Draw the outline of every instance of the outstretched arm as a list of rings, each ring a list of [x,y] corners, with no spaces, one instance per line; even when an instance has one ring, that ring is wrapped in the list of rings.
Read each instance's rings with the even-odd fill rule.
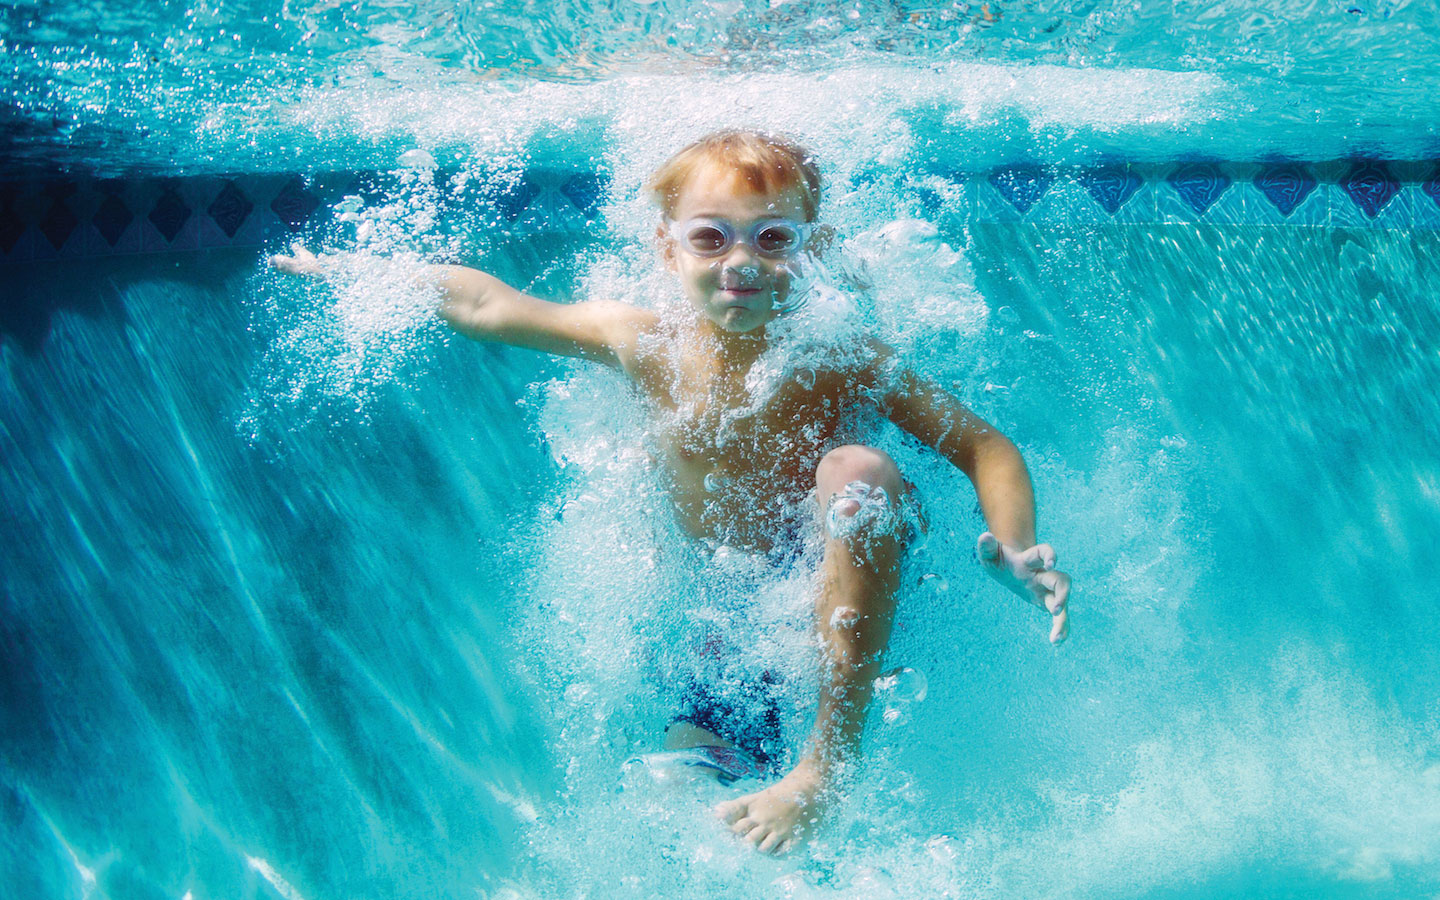
[[[532,297],[477,269],[450,265],[427,266],[419,277],[432,283],[441,290],[440,316],[457,331],[476,340],[495,341],[545,352],[588,359],[621,368],[628,368],[636,335],[647,312],[618,301],[591,301],[568,304],[551,302]],[[316,255],[297,245],[290,255],[275,255],[269,261],[277,271],[311,277],[325,277],[332,258]]]
[[[1068,612],[1069,576],[1055,568],[1055,552],[1048,544],[1036,545],[1034,492],[1028,470],[1014,443],[941,387],[910,372],[887,365],[894,353],[881,346],[879,371],[889,373],[878,377],[884,412],[899,426],[930,446],[965,473],[974,486],[989,529],[977,541],[977,554],[987,573],[1022,597],[1048,611],[1052,616],[1051,641],[1058,644],[1068,636]]]

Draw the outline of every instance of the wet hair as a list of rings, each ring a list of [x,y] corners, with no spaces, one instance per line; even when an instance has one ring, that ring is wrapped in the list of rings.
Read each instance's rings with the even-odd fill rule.
[[[815,221],[821,193],[821,180],[817,165],[807,150],[788,138],[760,132],[737,130],[725,130],[712,133],[690,144],[672,156],[649,179],[645,187],[666,216],[670,216],[680,194],[700,167],[706,164],[718,165],[733,170],[756,194],[774,194],[793,189],[799,189],[806,221]]]

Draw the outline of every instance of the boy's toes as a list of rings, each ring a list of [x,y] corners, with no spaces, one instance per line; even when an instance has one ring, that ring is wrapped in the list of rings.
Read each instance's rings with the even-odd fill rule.
[[[756,832],[759,827],[759,823],[752,819],[748,818],[742,818],[731,825],[731,831],[742,838],[753,839],[752,835]]]
[[[747,809],[747,804],[742,800],[730,800],[716,805],[713,809],[715,815],[727,824],[733,825],[744,815]]]

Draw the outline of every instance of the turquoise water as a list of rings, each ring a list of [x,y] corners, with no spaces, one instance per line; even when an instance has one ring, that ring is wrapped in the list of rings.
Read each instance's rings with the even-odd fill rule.
[[[6,205],[28,228],[5,258],[0,383],[0,636],[0,895],[29,898],[747,897],[952,898],[1428,897],[1440,893],[1440,678],[1427,585],[1440,497],[1436,403],[1440,240],[1422,188],[1435,156],[1436,13],[1423,3],[995,4],[995,23],[968,5],[661,3],[646,5],[319,4],[7,7]],[[927,696],[872,719],[862,780],[822,841],[784,862],[745,853],[705,817],[703,798],[620,782],[621,761],[656,746],[676,700],[650,671],[698,610],[767,638],[746,662],[777,655],[805,683],[804,579],[763,572],[741,554],[704,561],[674,535],[636,434],[640,412],[612,374],[447,336],[405,274],[423,256],[463,259],[544,297],[613,296],[659,305],[675,290],[655,261],[639,181],[671,150],[708,128],[738,124],[787,129],[815,147],[829,182],[826,213],[876,280],[853,313],[1017,439],[1035,473],[1043,534],[1076,580],[1072,641],[1051,649],[1042,622],[976,571],[970,549],[981,526],[965,479],[892,434],[883,438],[927,501],[931,536],[911,561],[887,664],[923,672]],[[199,219],[227,175],[261,209],[290,173],[308,174],[320,207],[294,234],[355,255],[331,286],[296,285],[262,267],[289,229],[132,240],[130,229],[165,223],[146,179],[171,176]],[[103,177],[116,177],[136,215],[113,242],[43,244],[56,178],[80,184],[67,203],[99,229]],[[1267,208],[1254,179],[1281,156],[1304,164],[1321,186],[1290,218]],[[1359,215],[1341,187],[1353,157],[1383,160],[1404,188],[1374,216]],[[1117,159],[1141,174],[1137,192],[1112,216],[1087,203],[1082,168]],[[1236,182],[1205,212],[1186,209],[1175,171],[1210,159]],[[1027,165],[1065,173],[1026,211],[1002,191]],[[588,206],[562,192],[549,172],[586,174],[599,193]],[[786,729],[804,729],[807,693],[788,694]]]

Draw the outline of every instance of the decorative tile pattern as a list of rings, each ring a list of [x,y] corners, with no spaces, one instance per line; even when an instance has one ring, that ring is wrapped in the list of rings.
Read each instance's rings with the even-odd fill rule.
[[[1401,184],[1394,177],[1384,162],[1373,160],[1356,160],[1340,183],[1341,187],[1359,209],[1370,219],[1375,219],[1386,206],[1401,191]]]
[[[13,191],[0,199],[0,253],[9,254],[14,249],[25,229],[25,224],[13,207]]]
[[[56,182],[47,186],[45,193],[52,199],[47,211],[38,224],[39,229],[56,251],[61,250],[81,222],[67,202],[76,192],[76,185],[72,182]]]
[[[1181,199],[1198,216],[1203,217],[1231,185],[1232,181],[1215,163],[1199,162],[1181,165],[1167,179]]]
[[[582,213],[586,220],[592,220],[598,215],[600,202],[609,189],[609,178],[601,173],[577,172],[564,181],[559,188],[559,192]]]
[[[1420,184],[1420,191],[1431,199],[1435,203],[1437,207],[1440,207],[1440,163],[1437,163],[1431,172],[1427,180]]]
[[[226,236],[233,239],[241,226],[253,211],[254,205],[236,185],[234,180],[228,180],[224,187],[207,208],[206,212]]]
[[[1054,175],[1044,167],[1026,164],[999,168],[991,172],[988,181],[1010,205],[1022,216],[1030,210],[1044,195],[1054,181]]]
[[[288,180],[283,188],[270,204],[270,208],[288,228],[292,232],[297,232],[303,227],[320,204],[319,200],[305,188],[303,181],[297,176]]]
[[[135,217],[123,199],[116,193],[108,193],[100,204],[92,222],[110,248],[114,248],[134,220]]]
[[[1103,167],[1078,170],[1073,177],[1105,212],[1114,217],[1144,184],[1143,180],[1127,165],[1109,165]]]
[[[177,235],[191,217],[192,212],[174,186],[167,187],[156,202],[148,218],[165,241],[173,243]]]
[[[1114,162],[1064,169],[1023,162],[976,171],[938,165],[899,174],[867,170],[853,177],[852,189],[899,190],[911,201],[910,213],[944,225],[1031,223],[1043,227],[1085,227],[1198,223],[1317,227],[1440,229],[1440,161],[1356,161],[1184,162],[1170,165]],[[359,195],[370,205],[391,196],[393,173],[345,171],[313,174],[259,173],[246,175],[0,183],[0,264],[104,255],[272,246],[313,225],[326,225],[343,196]],[[457,180],[457,172],[437,173],[442,218],[480,210],[485,220],[515,234],[585,231],[597,227],[611,183],[604,172],[553,168],[532,169]]]
[[[1253,183],[1268,201],[1285,217],[1289,217],[1302,202],[1315,191],[1319,183],[1306,166],[1292,163],[1269,166],[1256,176]]]
[[[522,173],[514,179],[504,178],[488,182],[483,189],[484,194],[508,222],[515,222],[530,204],[541,192],[540,188],[528,173]]]

